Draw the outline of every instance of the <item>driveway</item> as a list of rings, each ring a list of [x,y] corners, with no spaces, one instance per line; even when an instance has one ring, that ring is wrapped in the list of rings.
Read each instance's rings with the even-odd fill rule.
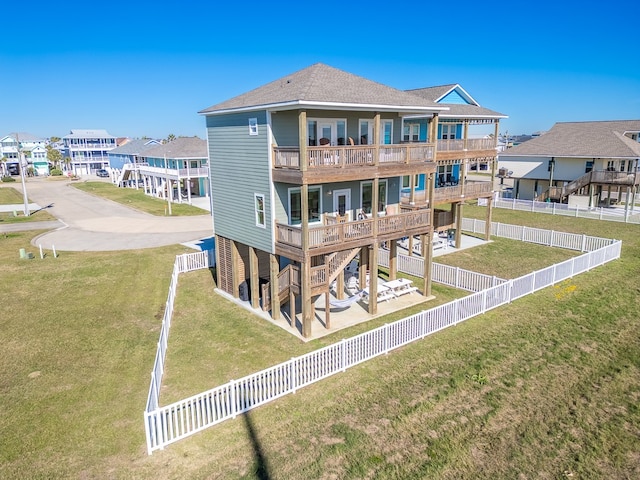
[[[208,213],[201,216],[179,217],[159,217],[144,213],[103,198],[83,192],[71,186],[71,181],[53,181],[37,177],[28,179],[26,188],[29,199],[43,207],[60,221],[56,224],[44,222],[41,228],[50,228],[55,224],[58,228],[37,237],[32,241],[33,245],[61,251],[108,251],[141,249],[183,243],[193,243],[213,235],[212,216]],[[11,226],[0,227],[0,231],[9,231]],[[13,186],[22,192],[21,184]]]

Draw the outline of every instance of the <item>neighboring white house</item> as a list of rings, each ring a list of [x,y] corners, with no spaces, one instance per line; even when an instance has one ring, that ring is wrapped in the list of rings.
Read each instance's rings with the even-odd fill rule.
[[[3,169],[2,174],[18,175],[20,162],[19,155],[20,151],[24,155],[24,159],[28,165],[32,166],[33,170],[36,175],[48,175],[49,171],[47,153],[46,148],[47,140],[28,133],[11,133],[0,138],[0,158],[6,159],[2,166]]]
[[[534,199],[543,201],[547,200],[593,206],[601,202],[624,201],[625,197],[636,193],[640,182],[638,165],[640,157],[640,119],[619,121],[567,122],[556,123],[546,134],[531,139],[498,155],[498,168],[508,172],[513,181],[513,197],[528,200]]]
[[[40,145],[34,147],[30,152],[30,158],[28,159],[33,168],[34,174],[40,176],[40,175],[45,176],[49,175],[49,163],[47,155],[47,151],[45,147]]]
[[[70,134],[63,137],[64,147],[64,156],[71,159],[68,167],[77,175],[95,173],[95,171],[109,166],[108,152],[117,147],[116,137],[111,135],[105,130],[72,129]]]

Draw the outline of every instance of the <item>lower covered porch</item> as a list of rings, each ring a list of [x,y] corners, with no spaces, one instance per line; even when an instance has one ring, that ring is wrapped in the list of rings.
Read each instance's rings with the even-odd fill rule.
[[[243,300],[219,289],[218,292],[224,297],[276,326],[285,330],[303,341],[308,341],[330,335],[340,331],[404,309],[424,305],[419,309],[428,308],[428,303],[435,298],[431,295],[425,296],[420,279],[399,273],[395,278],[413,278],[413,284],[418,286],[417,290],[413,291],[377,302],[377,311],[372,314],[366,297],[358,299],[347,306],[335,306],[331,303],[338,303],[355,294],[346,280],[344,284],[343,295],[338,295],[335,287],[329,290],[329,328],[327,328],[327,298],[326,293],[312,296],[313,313],[307,336],[303,334],[302,296],[294,296],[295,306],[293,312],[289,301],[282,303],[279,308],[279,314],[275,316],[273,311],[264,311],[261,300],[254,305],[251,300]],[[487,243],[487,241],[476,237],[462,235],[460,246],[456,247],[453,242],[446,248],[438,248],[434,246],[433,253],[434,258],[467,249]],[[390,281],[389,268],[381,267],[378,271],[377,285],[383,285]],[[404,255],[408,253],[398,245],[398,253]],[[359,269],[346,274],[359,276]],[[385,257],[390,251],[386,249]]]

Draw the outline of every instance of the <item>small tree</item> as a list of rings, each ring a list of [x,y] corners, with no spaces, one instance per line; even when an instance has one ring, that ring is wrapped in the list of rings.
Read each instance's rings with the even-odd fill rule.
[[[6,156],[3,156],[0,160],[2,168],[2,173],[0,176],[2,177],[7,176],[7,172],[6,165],[7,160],[8,160]]]

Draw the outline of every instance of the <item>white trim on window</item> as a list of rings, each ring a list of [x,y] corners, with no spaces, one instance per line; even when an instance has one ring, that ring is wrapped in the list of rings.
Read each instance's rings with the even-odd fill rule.
[[[359,119],[358,126],[358,135],[357,144],[362,145],[366,144],[371,146],[374,142],[374,123],[373,119]]]
[[[252,136],[257,136],[259,132],[258,131],[258,123],[257,118],[250,118],[248,119],[249,125],[249,135]]]
[[[262,194],[254,193],[254,202],[255,216],[256,226],[263,228],[266,228],[266,219],[265,196]]]
[[[381,123],[381,133],[380,144],[394,144],[393,135],[393,126],[394,122],[390,119],[382,119],[380,123]],[[386,131],[388,126],[388,132]]]
[[[346,118],[331,118],[307,117],[308,139],[309,146],[317,146],[321,138],[327,138],[330,142],[331,145],[345,145],[348,143],[347,138],[347,122]]]

